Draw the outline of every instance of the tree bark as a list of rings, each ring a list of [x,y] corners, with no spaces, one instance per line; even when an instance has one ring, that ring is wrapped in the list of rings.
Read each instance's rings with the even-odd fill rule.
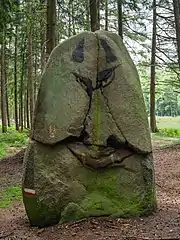
[[[119,37],[120,35],[123,40],[123,20],[122,5],[122,0],[117,0],[118,14],[118,31]]]
[[[38,54],[36,51],[35,55],[34,68],[34,106],[36,101],[37,96],[38,86],[38,72],[37,74],[38,68]]]
[[[15,32],[15,44],[14,48],[15,46],[14,59],[14,105],[15,121],[15,125],[17,132],[19,129],[18,114],[18,91],[17,76],[17,50],[18,34],[18,26],[16,23]]]
[[[90,17],[90,8],[88,7],[86,7],[86,23],[85,30],[90,31],[91,30]]]
[[[32,50],[32,28],[31,25],[29,30],[28,37],[28,90],[29,100],[30,116],[30,127],[32,127],[33,118],[34,106],[34,97],[33,80],[33,67]]]
[[[23,131],[24,125],[24,120],[23,116],[24,110],[24,100],[23,102],[24,96],[24,82],[25,66],[25,46],[26,42],[24,38],[23,40],[24,40],[23,48],[22,46],[21,53],[21,73],[20,84],[20,88],[19,92],[20,90],[19,98],[20,104],[19,119],[21,131]]]
[[[73,35],[76,35],[76,25],[75,27],[76,23],[75,25],[75,20],[72,16],[72,23],[73,31]],[[72,13],[71,13],[73,17],[74,11],[74,7],[72,2]]]
[[[105,0],[105,30],[108,31],[108,0]]]
[[[51,52],[54,48],[56,45],[56,36],[55,32],[56,26],[56,0],[47,0],[47,38],[46,51],[48,56],[49,56]]]
[[[2,35],[2,39],[3,39],[1,47],[1,111],[2,127],[2,131],[3,133],[7,132],[7,127],[6,110],[6,93],[5,76],[5,53],[6,45],[5,47],[6,43],[5,40],[6,36],[5,31],[3,28]]]
[[[7,55],[6,54],[5,61],[5,81],[6,93],[5,91],[6,95],[6,108],[7,120],[7,124],[9,128],[11,126],[10,119],[9,105],[8,90],[8,83],[9,67],[9,60]]]
[[[173,0],[174,15],[175,19],[176,34],[177,50],[178,59],[179,69],[180,67],[180,0]]]
[[[99,5],[99,0],[90,0],[89,4],[90,6],[90,11],[91,27],[91,31],[94,32],[97,30],[99,30],[99,15],[98,11],[99,9],[98,3]]]
[[[151,131],[154,133],[158,131],[156,124],[155,107],[155,86],[156,74],[155,70],[156,64],[156,56],[155,58],[156,52],[156,0],[153,0],[153,24],[152,41],[151,58],[151,71],[150,88],[150,123]]]
[[[26,115],[25,113],[26,117],[26,123],[27,129],[30,129],[30,125],[29,110],[29,93],[28,88],[27,86],[26,95]]]
[[[44,13],[43,11],[41,18],[40,27],[41,25],[41,31],[40,35],[41,41],[41,74],[43,71],[45,66],[46,60],[46,53],[45,49],[46,43],[46,23],[45,25],[46,21],[46,12]],[[45,6],[43,1],[41,1],[42,6],[41,4],[42,12],[44,8],[44,6]]]
[[[6,106],[7,120],[8,127],[12,126],[11,125],[10,114],[9,105],[8,90],[8,81],[7,80],[9,79],[6,78]]]

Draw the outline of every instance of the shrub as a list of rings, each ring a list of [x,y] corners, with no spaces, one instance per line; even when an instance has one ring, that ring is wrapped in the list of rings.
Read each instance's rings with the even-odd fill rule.
[[[180,129],[173,129],[169,128],[165,128],[163,129],[159,129],[159,133],[165,136],[170,137],[180,137]]]

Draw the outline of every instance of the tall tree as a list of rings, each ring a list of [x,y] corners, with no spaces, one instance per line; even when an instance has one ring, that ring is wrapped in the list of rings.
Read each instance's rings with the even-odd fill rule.
[[[151,130],[153,133],[158,131],[157,128],[156,124],[155,109],[155,83],[156,75],[155,77],[156,65],[156,23],[157,25],[156,20],[156,0],[153,0],[153,24],[152,41],[151,58],[151,71],[150,88],[150,124]]]
[[[18,111],[18,91],[17,74],[17,61],[18,63],[17,56],[17,51],[18,45],[17,47],[18,39],[18,24],[16,21],[15,32],[15,39],[14,48],[15,46],[14,55],[14,108],[15,118],[15,122],[16,130],[19,130]]]
[[[175,19],[176,36],[177,47],[178,63],[180,68],[180,0],[173,0],[174,15]]]
[[[46,25],[45,27],[46,19],[46,12],[44,11],[45,5],[45,0],[40,0],[42,15],[41,13],[40,24],[41,31],[40,31],[41,47],[41,73],[42,73],[45,66],[46,60],[46,54],[45,50],[46,40]]]
[[[3,26],[2,40],[1,51],[1,111],[2,127],[2,131],[3,133],[7,132],[7,127],[6,110],[6,94],[5,77],[5,55],[6,43],[5,39],[6,37],[5,30],[5,26]]]
[[[56,28],[56,0],[47,0],[47,36],[46,51],[48,56],[49,56],[51,52],[56,45],[56,36],[55,32]]]
[[[118,33],[121,37],[122,39],[123,37],[123,26],[122,11],[122,0],[117,0],[118,12]]]
[[[30,108],[30,124],[32,128],[33,117],[34,105],[34,90],[33,86],[34,88],[33,79],[33,65],[32,48],[32,26],[29,27],[28,40],[28,92]],[[30,24],[31,26],[31,23]]]
[[[105,0],[105,30],[108,31],[108,0]]]
[[[5,80],[6,92],[5,90],[6,98],[6,105],[7,121],[8,127],[12,126],[11,125],[10,117],[9,104],[8,91],[9,79],[8,81],[9,69],[9,56],[7,53],[5,59],[6,60],[5,63]],[[6,48],[7,50],[8,52],[8,48]]]
[[[99,0],[90,0],[89,2],[90,10],[91,26],[91,31],[94,32],[100,28],[99,17]]]
[[[23,112],[24,106],[25,105],[23,100],[24,98],[24,83],[25,67],[25,58],[26,42],[26,38],[25,40],[23,35],[22,41],[23,43],[22,42],[21,53],[21,75],[20,80],[19,97],[19,103],[20,107],[19,116],[19,121],[21,129],[21,131],[23,131],[24,125],[25,125],[23,117],[24,111]]]

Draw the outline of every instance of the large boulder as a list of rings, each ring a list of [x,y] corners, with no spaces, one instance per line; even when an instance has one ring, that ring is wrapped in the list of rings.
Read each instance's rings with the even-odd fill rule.
[[[144,102],[137,71],[119,35],[103,31],[98,31],[94,33],[84,32],[65,41],[56,47],[51,54],[42,77],[35,111],[34,120],[30,143],[25,155],[24,162],[23,189],[23,199],[28,217],[32,225],[39,226],[44,226],[66,221],[75,220],[92,216],[105,216],[124,217],[145,215],[151,213],[156,207],[153,160],[150,136]]]

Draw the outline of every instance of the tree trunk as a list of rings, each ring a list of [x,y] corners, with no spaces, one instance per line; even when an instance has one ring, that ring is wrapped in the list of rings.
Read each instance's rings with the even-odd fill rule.
[[[30,126],[32,127],[33,118],[34,104],[34,99],[33,82],[33,68],[32,51],[32,27],[30,27],[28,35],[28,89],[29,99],[30,115]]]
[[[105,0],[105,30],[108,31],[108,0]]]
[[[152,41],[151,58],[151,71],[150,88],[150,123],[151,131],[154,133],[158,131],[156,124],[155,109],[155,76],[156,78],[155,74],[156,56],[155,58],[156,52],[156,0],[153,0],[153,26]]]
[[[21,72],[20,87],[20,91],[19,89],[20,93],[19,95],[20,99],[19,97],[20,105],[19,119],[21,130],[22,132],[24,127],[23,121],[24,122],[23,116],[24,110],[23,111],[24,105],[23,97],[24,93],[24,82],[25,66],[25,46],[26,42],[24,39],[24,44],[21,50]]]
[[[40,39],[41,37],[41,74],[43,71],[45,66],[46,60],[46,53],[45,49],[46,41],[46,23],[45,25],[46,21],[46,12],[42,12],[44,11],[45,3],[44,5],[44,0],[43,1],[41,0],[40,3],[41,3],[41,7],[42,13],[40,25],[41,27]]]
[[[6,92],[6,106],[7,122],[9,128],[11,125],[10,120],[9,105],[8,90],[8,79],[9,63],[7,55],[5,58],[5,70],[4,68],[5,72],[5,85],[6,89],[5,94]]]
[[[15,32],[15,44],[14,48],[15,46],[14,59],[14,105],[15,121],[15,125],[17,132],[19,129],[18,114],[18,95],[17,97],[18,93],[17,94],[18,90],[17,77],[17,50],[18,34],[18,26],[16,23]]]
[[[90,21],[90,8],[88,7],[86,7],[86,24],[85,29],[86,31],[90,31],[91,30]]]
[[[99,29],[99,15],[98,13],[99,9],[99,5],[98,7],[99,0],[90,0],[89,4],[90,6],[90,10],[91,26],[91,31],[94,32]]]
[[[75,24],[76,26],[75,19],[72,17],[72,23],[73,31],[73,35],[76,35],[76,29]],[[72,2],[72,15],[73,17],[74,11],[74,7]]]
[[[3,41],[1,47],[1,113],[2,127],[2,131],[3,133],[7,132],[7,127],[6,110],[6,93],[5,76],[5,48],[6,50],[5,42],[6,36],[5,31],[3,28],[2,35],[2,39]]]
[[[38,73],[37,75],[38,68],[38,54],[36,51],[35,55],[34,70],[34,106],[36,101],[37,96],[38,86]]]
[[[97,8],[97,20],[98,18],[97,27],[98,31],[100,28],[100,0],[96,0]]]
[[[51,52],[54,48],[56,45],[56,36],[55,32],[56,26],[56,0],[47,0],[47,43],[46,47],[47,55],[49,56]]]
[[[123,19],[122,8],[122,0],[117,0],[118,12],[118,31],[119,37],[120,35],[123,40],[123,21],[122,17]]]
[[[177,47],[178,63],[180,68],[180,0],[173,0],[174,15],[175,19],[176,35]]]
[[[27,107],[27,90],[25,90],[24,93],[24,107],[23,111],[24,113],[24,117],[23,115],[24,121],[23,120],[24,123],[24,128],[27,129],[28,128],[27,125],[27,109],[26,111]]]
[[[12,126],[11,125],[10,114],[9,105],[8,90],[8,82],[6,77],[6,109],[7,119],[8,127]]]
[[[26,118],[27,128],[30,129],[30,124],[29,111],[29,96],[28,89],[27,87],[26,94]]]
[[[71,13],[72,13],[71,9],[72,7],[70,3],[68,6],[68,37],[72,36],[71,35],[71,28],[72,24],[71,19]]]

